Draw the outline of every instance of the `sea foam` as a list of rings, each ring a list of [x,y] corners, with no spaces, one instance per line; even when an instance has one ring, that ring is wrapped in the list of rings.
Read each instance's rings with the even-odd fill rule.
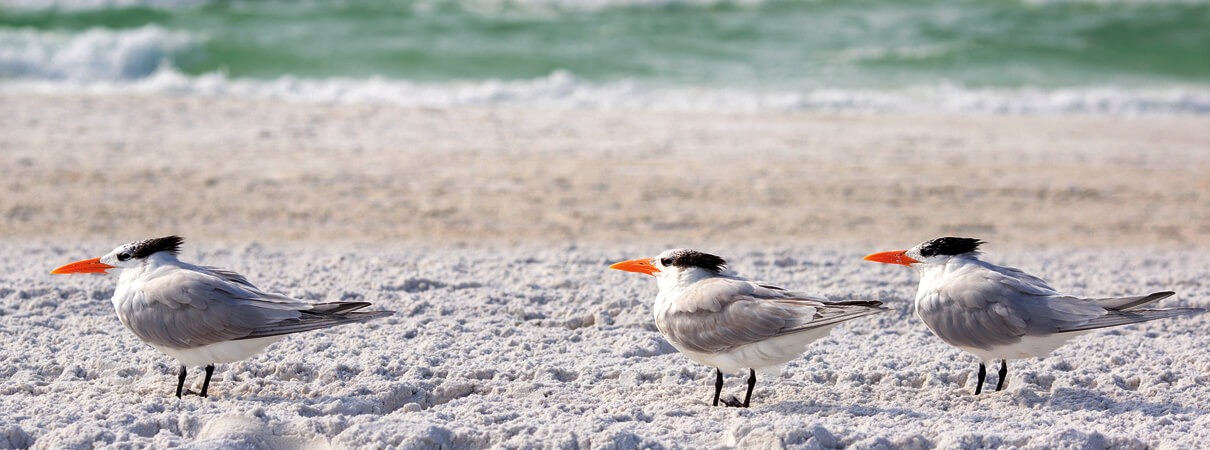
[[[696,7],[720,5],[748,6],[768,3],[774,0],[458,0],[453,2],[468,10],[483,12],[502,11],[555,11],[559,10],[574,11],[593,11],[614,8],[637,7]],[[19,10],[50,10],[75,11],[132,8],[137,7],[166,9],[198,6],[218,2],[218,0],[0,0],[0,7]],[[412,3],[416,8],[423,9],[436,7],[449,0],[418,0]],[[315,0],[302,0],[302,3]]]
[[[1090,86],[1059,88],[975,88],[943,83],[888,89],[817,87],[760,89],[744,87],[666,86],[638,80],[588,81],[562,69],[541,77],[515,80],[453,80],[442,82],[425,82],[383,77],[347,78],[305,78],[288,75],[270,79],[235,78],[221,71],[193,75],[180,70],[192,59],[204,57],[205,36],[148,25],[139,28],[118,30],[96,28],[73,34],[28,29],[0,30],[0,92],[179,95],[263,98],[326,102],[373,102],[415,106],[524,105],[559,108],[719,111],[979,112],[1022,114],[1210,114],[1210,88],[1190,84],[1155,87]]]
[[[199,52],[201,39],[183,32],[172,31],[149,25],[139,28],[119,31],[95,28],[76,34],[57,33],[30,29],[0,30],[0,76],[8,78],[91,81],[106,80],[137,80],[151,75],[167,61]]]
[[[1052,89],[1029,88],[975,89],[951,85],[923,86],[891,90],[865,90],[824,88],[780,91],[718,88],[656,87],[633,81],[602,83],[587,82],[566,71],[556,71],[548,76],[527,80],[498,80],[427,83],[381,78],[354,79],[350,78],[306,79],[287,76],[269,80],[234,78],[215,72],[190,77],[164,64],[147,76],[133,79],[113,78],[99,80],[55,79],[10,80],[0,84],[0,92],[179,95],[281,99],[299,101],[393,104],[411,106],[535,106],[557,108],[751,112],[770,111],[903,112],[979,112],[1013,114],[1098,114],[1121,115],[1160,114],[1210,114],[1210,89],[1192,86],[1178,86],[1159,88],[1133,88],[1105,86]]]
[[[137,7],[160,8],[170,8],[194,6],[213,2],[213,0],[0,0],[0,8],[5,8],[17,10],[62,10],[66,11],[114,9]]]
[[[526,11],[546,12],[557,11],[597,11],[615,8],[705,7],[724,5],[743,7],[764,5],[778,0],[456,0],[452,2],[468,10],[488,13],[507,11],[511,12]],[[78,11],[133,8],[151,8],[166,9],[195,7],[218,2],[221,0],[0,0],[0,7],[15,10],[47,10]],[[1135,5],[1204,4],[1210,0],[1018,0],[1021,4],[1042,5],[1066,3],[1082,3],[1108,5],[1118,4]],[[417,0],[412,3],[418,9],[434,8],[450,0]],[[299,3],[313,2],[317,0],[303,0]]]

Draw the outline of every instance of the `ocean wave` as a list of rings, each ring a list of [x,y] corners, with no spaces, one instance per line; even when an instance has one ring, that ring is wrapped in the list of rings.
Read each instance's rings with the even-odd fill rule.
[[[453,3],[466,10],[484,12],[520,11],[596,11],[614,8],[641,7],[661,8],[666,7],[706,7],[723,5],[740,6],[755,6],[770,3],[777,0],[457,0],[453,2],[446,0],[417,0],[411,3],[414,9],[420,11],[434,9],[446,3]],[[218,0],[0,0],[0,8],[31,11],[57,10],[62,11],[83,11],[132,8],[136,7],[166,9],[195,7],[218,2]],[[323,4],[338,4],[348,0],[302,0],[302,3]]]
[[[61,10],[66,11],[89,10],[118,9],[138,7],[155,8],[169,8],[190,7],[213,2],[213,0],[0,0],[0,8],[37,11],[42,10]]]
[[[0,30],[0,77],[57,80],[136,80],[155,74],[160,66],[171,65],[171,59],[185,57],[200,51],[200,38],[184,33],[149,25],[139,28],[124,30],[113,30],[97,28],[74,34],[69,34],[30,29]]]
[[[460,0],[459,5],[468,10],[482,12],[527,11],[547,12],[566,11],[599,11],[617,8],[649,8],[684,7],[709,7],[725,5],[729,6],[748,7],[764,5],[777,0]],[[427,0],[428,4],[441,0]]]
[[[6,9],[12,11],[49,11],[82,12],[101,10],[110,10],[136,8],[167,9],[188,8],[217,3],[224,0],[0,0],[0,9]]]
[[[409,6],[415,11],[431,10],[451,3],[466,10],[484,13],[517,12],[600,11],[618,8],[712,7],[719,6],[752,7],[781,2],[786,0],[452,0],[413,0]],[[142,8],[168,9],[191,8],[220,2],[222,0],[0,0],[0,8],[13,10],[36,11],[54,10],[63,11],[87,11],[111,9]],[[1016,0],[1022,4],[1034,6],[1057,4],[1148,5],[1207,4],[1210,0]],[[298,0],[302,4],[338,4],[358,0]]]
[[[411,106],[528,106],[581,109],[751,112],[768,111],[889,112],[975,112],[1007,114],[1096,114],[1119,115],[1177,114],[1210,114],[1210,88],[1195,86],[1177,86],[1158,88],[1135,88],[1106,86],[1051,89],[1031,88],[969,88],[952,85],[923,86],[900,89],[852,89],[762,90],[690,87],[662,87],[636,82],[596,83],[585,81],[564,70],[537,79],[509,81],[499,80],[426,83],[380,78],[358,79],[304,79],[287,76],[271,80],[233,79],[220,72],[194,76],[186,75],[164,65],[149,76],[135,80],[81,80],[11,79],[0,83],[0,93],[81,94],[108,95],[112,94],[177,95],[349,103],[381,103]]]

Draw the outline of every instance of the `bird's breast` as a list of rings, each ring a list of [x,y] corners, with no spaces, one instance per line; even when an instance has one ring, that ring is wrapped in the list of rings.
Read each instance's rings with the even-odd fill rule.
[[[940,292],[936,290],[926,290],[922,287],[915,300],[915,310],[917,316],[924,322],[931,327],[931,323],[938,318],[937,316],[941,309],[944,299]]]
[[[652,312],[654,321],[661,334],[670,339],[672,338],[669,327],[667,326],[672,307],[671,303],[662,297],[657,299]]]
[[[941,290],[930,289],[919,293],[916,300],[916,314],[933,333],[947,343],[956,346],[977,346],[962,337],[976,334],[977,330],[969,330],[971,323],[970,318],[965,316],[967,312],[958,304],[954,300],[947,298]]]
[[[111,301],[116,313],[121,321],[129,326],[127,322],[129,316],[135,302],[134,295],[135,291],[127,284],[123,283],[119,283],[112,296]]]

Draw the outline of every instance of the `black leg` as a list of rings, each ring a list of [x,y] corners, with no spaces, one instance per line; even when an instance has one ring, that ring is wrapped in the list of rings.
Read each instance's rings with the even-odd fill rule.
[[[1006,379],[1007,373],[1007,364],[1006,360],[1002,360],[1002,364],[999,373],[999,379],[996,390],[997,392],[1001,391],[1004,385]]]
[[[748,386],[746,396],[742,406],[746,408],[749,407],[750,400],[756,383],[756,375],[754,369],[750,369],[750,376],[748,380]]]
[[[750,399],[753,387],[755,383],[755,374],[753,370],[748,382],[749,386],[747,392],[747,396],[743,402],[734,396],[732,396],[728,399],[722,401],[723,404],[728,407],[748,407],[748,403]],[[715,406],[717,406],[718,396],[722,386],[722,376],[721,371],[719,371],[716,394],[716,401]]]
[[[176,396],[181,399],[182,393],[183,385],[186,379],[187,372],[186,367],[182,365],[180,368],[178,380],[178,385],[176,389]]]
[[[202,389],[200,395],[202,398],[207,397],[208,386],[210,382],[214,369],[214,365],[210,364],[205,367],[205,377]]]
[[[984,382],[986,375],[986,368],[982,361],[979,366],[977,385],[976,392],[975,390],[975,395],[979,395],[981,393]]]
[[[723,373],[716,367],[716,375],[715,390],[713,402],[713,406],[718,406],[721,392],[724,382]]]

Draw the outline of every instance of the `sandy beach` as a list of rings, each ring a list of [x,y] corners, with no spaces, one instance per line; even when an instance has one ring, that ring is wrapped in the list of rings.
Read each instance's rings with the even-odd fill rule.
[[[842,325],[787,366],[781,377],[760,377],[750,410],[710,407],[712,371],[681,356],[656,331],[649,315],[656,288],[649,277],[603,269],[608,263],[657,251],[647,246],[590,247],[565,245],[471,246],[284,244],[219,244],[198,239],[187,242],[181,259],[236,269],[264,288],[311,300],[365,300],[400,314],[385,320],[289,337],[248,361],[218,366],[209,399],[173,397],[177,364],[140,341],[119,324],[108,301],[115,287],[112,276],[47,276],[47,268],[109,250],[108,243],[6,242],[0,262],[0,333],[8,344],[0,355],[0,447],[75,448],[112,445],[277,448],[437,447],[678,448],[724,447],[765,448],[970,448],[1004,446],[1034,448],[1193,448],[1210,438],[1210,324],[1203,315],[1100,331],[1079,338],[1046,359],[1013,361],[1006,391],[973,397],[977,360],[934,338],[910,312],[916,280],[910,270],[860,261],[861,251],[826,246],[716,246],[738,273],[838,298],[878,298],[896,310]],[[1057,287],[1078,294],[1124,294],[1174,288],[1180,295],[1161,306],[1207,306],[1209,257],[1202,251],[1067,250],[995,251],[988,259],[1044,274]],[[743,376],[731,375],[723,395],[743,395]],[[197,392],[201,382],[196,370],[186,386]]]
[[[681,245],[723,243],[844,242],[903,246],[941,235],[971,235],[1010,246],[1151,247],[1203,247],[1210,244],[1210,125],[1203,117],[869,115],[759,113],[743,114],[496,108],[416,108],[231,99],[118,96],[79,97],[0,95],[0,175],[4,180],[0,232],[9,237],[105,238],[118,243],[169,232],[206,239],[443,242],[653,242]]]
[[[1202,315],[1098,331],[1077,339],[1046,359],[1013,361],[1006,392],[972,397],[977,360],[934,338],[910,311],[917,280],[912,270],[860,261],[870,252],[903,249],[929,238],[958,234],[985,239],[986,260],[1022,268],[1073,294],[1105,296],[1176,290],[1161,306],[1210,307],[1210,121],[1198,116],[1054,116],[604,111],[500,107],[435,108],[166,96],[52,96],[0,95],[0,354],[0,447],[69,448],[190,445],[199,448],[557,447],[562,448],[981,448],[1188,448],[1210,441],[1210,318]],[[117,280],[103,276],[51,276],[50,268],[103,254],[121,243],[169,234],[186,236],[182,260],[237,270],[264,289],[308,300],[364,300],[399,313],[393,318],[286,338],[255,358],[218,367],[209,399],[171,396],[177,365],[120,326],[109,300]],[[656,290],[651,278],[605,269],[612,262],[653,255],[669,247],[692,247],[725,256],[738,274],[841,299],[880,299],[895,311],[844,324],[775,377],[760,378],[751,410],[709,407],[711,369],[691,362],[665,343],[649,317]],[[743,377],[729,376],[723,395],[741,394]]]

